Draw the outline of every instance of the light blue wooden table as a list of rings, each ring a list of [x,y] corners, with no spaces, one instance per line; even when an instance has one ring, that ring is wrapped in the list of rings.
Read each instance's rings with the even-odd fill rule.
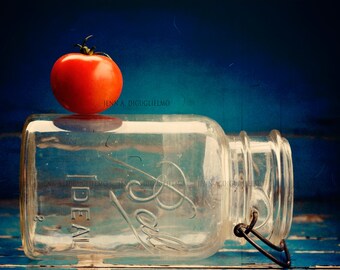
[[[7,268],[15,268],[19,269],[24,268],[31,268],[77,269],[82,268],[86,269],[91,268],[124,269],[128,268],[149,269],[204,269],[277,268],[278,266],[274,264],[258,252],[249,244],[242,246],[237,245],[231,242],[226,242],[224,247],[216,254],[204,260],[176,263],[172,265],[149,265],[137,264],[133,261],[122,264],[92,265],[79,265],[61,261],[34,261],[27,258],[23,253],[20,235],[19,213],[18,200],[0,200],[0,269]],[[338,209],[339,203],[319,202],[305,202],[299,201],[295,203],[294,219],[290,235],[287,242],[291,254],[292,264],[292,268],[298,269],[321,268],[340,268],[340,220]]]

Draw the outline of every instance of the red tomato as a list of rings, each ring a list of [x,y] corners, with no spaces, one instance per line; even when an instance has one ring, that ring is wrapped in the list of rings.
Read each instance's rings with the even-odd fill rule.
[[[51,87],[56,98],[63,107],[72,112],[80,114],[92,114],[101,112],[112,106],[117,100],[121,94],[123,83],[122,75],[120,69],[112,59],[106,56],[95,54],[90,55],[79,53],[70,53],[59,58],[54,65],[51,72]]]

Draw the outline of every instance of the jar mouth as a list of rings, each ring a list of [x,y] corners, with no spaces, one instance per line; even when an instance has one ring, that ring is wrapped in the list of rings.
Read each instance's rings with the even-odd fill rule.
[[[242,223],[250,224],[253,211],[258,212],[258,219],[254,229],[263,235],[269,240],[275,244],[279,244],[281,240],[287,237],[291,226],[293,210],[293,170],[291,150],[288,141],[276,130],[272,130],[268,136],[249,136],[243,131],[236,137],[229,136],[229,148],[231,152],[231,161],[232,165],[231,174],[231,192],[230,196],[231,204],[231,219],[233,224]]]
[[[274,224],[273,231],[269,239],[274,243],[279,243],[280,241],[288,236],[291,227],[293,212],[294,188],[292,155],[289,143],[286,139],[282,137],[279,131],[273,130],[269,135],[269,141],[270,139],[274,166],[276,167],[273,174],[275,184],[273,202],[273,220]]]

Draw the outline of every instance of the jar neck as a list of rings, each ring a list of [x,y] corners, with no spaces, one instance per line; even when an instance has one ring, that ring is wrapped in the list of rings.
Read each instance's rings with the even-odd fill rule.
[[[278,244],[280,240],[286,238],[289,232],[292,220],[293,200],[293,171],[291,151],[288,141],[280,135],[278,131],[274,130],[267,136],[249,136],[243,131],[237,136],[227,136],[227,140],[229,145],[228,158],[228,163],[230,180],[229,213],[230,221],[233,226],[239,223],[244,223],[249,224],[253,210],[258,212],[258,220],[254,228],[272,242]]]

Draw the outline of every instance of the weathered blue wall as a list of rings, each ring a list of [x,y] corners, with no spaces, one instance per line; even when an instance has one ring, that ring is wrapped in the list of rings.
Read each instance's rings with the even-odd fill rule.
[[[115,1],[103,0],[63,1],[12,1],[3,2],[0,11],[1,32],[0,113],[0,197],[18,197],[20,134],[25,117],[33,113],[66,113],[55,100],[49,87],[49,74],[54,61],[61,55],[75,50],[73,44],[81,42],[85,36],[92,34],[96,36],[88,43],[111,55],[121,68],[124,78],[124,88],[120,101],[104,113],[190,113],[206,115],[218,121],[226,132],[267,132],[274,128],[279,129],[291,142],[294,159],[296,198],[334,199],[339,192],[339,119],[340,113],[338,96],[339,84],[338,75],[339,55],[337,5],[336,1],[178,1]]]

